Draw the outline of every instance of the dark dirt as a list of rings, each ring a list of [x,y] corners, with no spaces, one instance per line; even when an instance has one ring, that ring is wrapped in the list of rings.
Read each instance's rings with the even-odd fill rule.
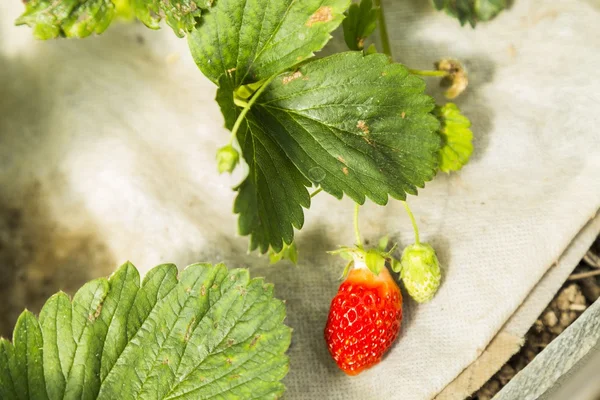
[[[542,313],[527,333],[525,343],[521,350],[516,354],[477,392],[472,396],[472,400],[489,400],[521,370],[531,362],[543,349],[572,323],[593,303],[600,297],[600,237],[598,237],[590,250],[579,264],[548,306]]]
[[[10,338],[18,316],[26,308],[37,314],[48,297],[60,290],[72,295],[82,284],[95,277],[108,275],[114,266],[114,261],[106,248],[91,231],[79,230],[75,231],[62,226],[59,219],[49,216],[44,194],[38,184],[30,186],[25,201],[18,203],[0,197],[0,336]]]

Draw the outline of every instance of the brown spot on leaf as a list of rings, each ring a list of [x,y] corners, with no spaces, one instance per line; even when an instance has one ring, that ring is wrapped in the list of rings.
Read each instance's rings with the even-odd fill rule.
[[[345,159],[341,156],[338,156],[337,159],[344,164],[347,164]]]
[[[233,364],[233,360],[229,358],[226,359],[227,364],[231,365]]]
[[[88,316],[89,321],[93,322],[94,321],[98,318],[101,312],[103,304],[101,302],[97,307],[95,312],[92,315],[91,312]]]
[[[406,112],[403,111],[401,114],[401,118],[403,118],[403,120],[406,116]]]
[[[188,342],[191,336],[192,330],[192,328],[195,322],[196,318],[194,316],[188,325],[184,337],[184,342]]]
[[[206,289],[205,285],[202,285],[201,288],[201,292],[200,290],[201,296],[205,296],[206,294]]]
[[[295,72],[286,76],[285,76],[282,78],[282,82],[284,85],[290,83],[290,82],[299,78],[303,76],[301,72],[299,71],[295,71]]]
[[[163,365],[169,365],[170,363],[169,359],[167,358],[165,358],[162,362]]]
[[[191,288],[189,287],[185,289],[185,291],[188,295],[191,291]]]
[[[256,335],[252,340],[249,346],[251,348],[255,346],[258,341],[261,337],[261,335]]]
[[[237,70],[236,69],[234,66],[233,68],[231,68],[226,71],[229,76],[231,77],[233,72]],[[193,2],[192,4],[194,4]]]
[[[306,26],[311,27],[316,23],[321,22],[327,22],[333,20],[332,9],[330,6],[322,6],[312,15],[306,23]]]
[[[342,170],[345,175],[348,175],[349,173],[349,171],[347,167],[343,167]]]
[[[361,130],[364,134],[366,134],[370,133],[369,128],[364,120],[359,120],[357,123],[357,128]]]
[[[238,379],[242,376],[238,374],[233,374],[235,375],[230,375],[229,378],[231,380]]]
[[[227,341],[228,346],[230,347],[236,342],[233,339],[229,338]]]

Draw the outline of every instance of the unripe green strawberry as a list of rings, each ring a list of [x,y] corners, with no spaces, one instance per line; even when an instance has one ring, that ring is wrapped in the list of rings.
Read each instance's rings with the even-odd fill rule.
[[[219,173],[227,172],[231,173],[237,165],[239,161],[239,152],[230,145],[226,145],[217,151],[217,159],[218,169]]]
[[[438,260],[434,249],[428,243],[418,243],[409,246],[404,249],[401,259],[401,278],[410,296],[416,301],[420,303],[426,302],[432,299],[439,287],[441,279],[441,274]]]

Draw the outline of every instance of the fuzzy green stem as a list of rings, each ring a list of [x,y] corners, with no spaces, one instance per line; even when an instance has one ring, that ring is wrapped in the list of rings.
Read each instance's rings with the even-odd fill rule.
[[[418,226],[417,226],[415,218],[411,210],[406,201],[402,202],[411,221],[413,228],[415,236],[415,242],[418,246],[420,244],[420,240]]]
[[[378,14],[378,22],[381,42],[384,54],[388,55],[391,60],[393,58],[390,44],[389,37],[385,20],[384,10],[380,0],[374,0],[373,5],[379,9]]]
[[[242,122],[252,106],[260,96],[269,84],[273,81],[277,74],[275,74],[267,80],[264,83],[254,94],[250,99],[237,118],[231,131],[230,139],[228,144],[231,145],[237,134]]]
[[[429,70],[425,70],[409,69],[409,71],[411,74],[423,76],[444,77],[448,75],[449,74],[445,71],[436,71],[438,70],[433,71]]]
[[[359,210],[360,206],[357,202],[355,205],[354,216],[354,230],[356,241],[356,245],[360,247],[362,247],[362,240],[359,229],[359,219],[358,221],[359,214]]]
[[[315,191],[310,194],[311,199],[312,198],[318,194],[323,190],[322,187],[319,187],[319,188],[315,190]]]

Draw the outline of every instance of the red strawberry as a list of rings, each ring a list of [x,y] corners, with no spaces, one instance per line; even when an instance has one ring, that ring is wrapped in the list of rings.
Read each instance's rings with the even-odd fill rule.
[[[354,267],[338,290],[337,294],[332,301],[325,330],[325,339],[330,353],[340,368],[349,375],[355,375],[378,363],[397,337],[399,332],[402,318],[402,296],[399,288],[385,266],[374,269],[380,273],[376,274],[368,268],[364,261],[355,259]]]

